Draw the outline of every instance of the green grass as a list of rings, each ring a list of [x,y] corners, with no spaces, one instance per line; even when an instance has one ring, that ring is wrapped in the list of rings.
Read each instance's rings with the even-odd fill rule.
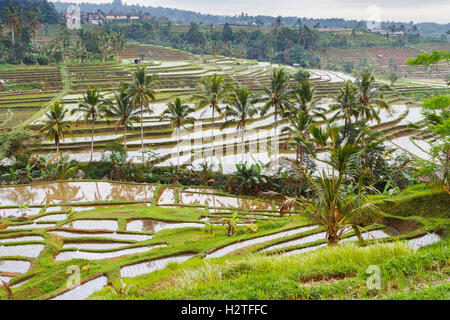
[[[408,188],[396,195],[392,197],[385,195],[374,196],[375,204],[385,212],[393,215],[406,217],[409,216],[418,216],[426,218],[450,218],[450,195],[441,189],[435,189],[429,185],[422,184],[424,185],[416,185]]]
[[[144,289],[141,296],[128,295],[118,296],[107,288],[93,295],[92,299],[359,299],[390,298],[405,299],[416,298],[449,299],[448,282],[450,252],[447,239],[435,245],[423,248],[415,252],[402,243],[381,244],[365,247],[359,247],[349,244],[334,247],[324,247],[317,251],[291,257],[250,255],[241,257],[215,259],[209,262],[193,260],[180,265],[173,264],[166,270],[158,271],[148,276],[125,279],[125,284],[132,284]],[[376,264],[381,270],[381,286],[380,290],[367,288],[368,272],[367,267]]]

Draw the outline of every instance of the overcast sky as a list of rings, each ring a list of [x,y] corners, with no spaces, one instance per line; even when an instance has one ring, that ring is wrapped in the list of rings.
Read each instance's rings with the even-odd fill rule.
[[[198,12],[225,15],[235,15],[244,12],[250,15],[293,16],[303,17],[324,18],[336,17],[348,19],[367,20],[370,15],[366,10],[371,6],[377,6],[382,21],[401,21],[427,22],[450,23],[450,0],[369,0],[256,0],[140,0],[121,0],[127,4],[135,4],[176,8]],[[74,2],[109,3],[113,0],[59,0],[63,2]]]

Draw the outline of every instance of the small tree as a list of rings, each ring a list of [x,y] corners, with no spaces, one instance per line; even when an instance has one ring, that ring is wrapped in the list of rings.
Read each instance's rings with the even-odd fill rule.
[[[59,149],[60,139],[64,140],[65,134],[72,134],[70,125],[66,118],[68,110],[61,105],[57,100],[46,115],[44,122],[44,126],[40,130],[40,135],[44,134],[48,138],[54,139],[57,151],[59,155]]]

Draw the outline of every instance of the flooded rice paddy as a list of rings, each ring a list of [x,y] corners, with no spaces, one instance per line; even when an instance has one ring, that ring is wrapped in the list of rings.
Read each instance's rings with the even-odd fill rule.
[[[169,229],[186,228],[190,227],[195,228],[200,228],[206,226],[202,223],[187,223],[167,222],[151,219],[142,219],[136,220],[127,223],[127,231],[142,232],[146,232],[155,233],[162,230]]]
[[[297,234],[309,231],[318,227],[316,226],[305,226],[299,228],[280,232],[273,234],[268,235],[246,240],[240,241],[224,247],[206,255],[205,259],[221,257],[237,250],[248,246],[257,244],[269,241],[276,239],[280,239]]]
[[[146,253],[154,249],[159,248],[166,245],[152,245],[154,246],[139,247],[107,252],[99,252],[77,251],[65,251],[58,254],[55,258],[56,261],[65,261],[73,259],[99,260],[106,259],[110,259],[133,254]]]
[[[26,273],[29,269],[31,265],[32,264],[28,261],[14,260],[0,260],[0,272],[13,273]]]
[[[50,231],[49,233],[57,235],[64,238],[79,238],[81,237],[89,241],[89,238],[100,238],[117,240],[132,241],[137,241],[137,242],[150,240],[154,236],[150,235],[145,235],[126,233],[85,233],[81,232],[59,231]]]
[[[135,277],[140,275],[147,274],[153,272],[157,270],[163,269],[170,263],[176,262],[181,263],[189,259],[194,255],[189,254],[185,255],[181,255],[164,258],[158,259],[153,260],[128,266],[122,267],[120,271],[120,277]]]
[[[0,257],[7,257],[18,256],[23,257],[34,258],[38,257],[41,252],[44,248],[44,245],[38,244],[28,244],[26,245],[2,246],[0,246]]]
[[[84,300],[86,299],[95,292],[100,290],[106,286],[108,279],[104,275],[93,280],[91,280],[79,286],[60,295],[51,299],[52,300]]]
[[[63,225],[63,227],[70,228],[85,230],[105,230],[116,231],[118,228],[118,224],[117,220],[75,220]]]
[[[105,182],[59,182],[28,186],[24,186],[6,187],[0,188],[0,203],[3,205],[13,205],[22,204],[37,205],[67,203],[103,201],[151,201],[156,186],[149,185],[129,184],[125,184]]]

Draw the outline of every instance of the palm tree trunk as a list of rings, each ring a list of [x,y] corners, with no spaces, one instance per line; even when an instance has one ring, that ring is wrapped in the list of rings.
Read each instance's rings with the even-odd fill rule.
[[[143,120],[143,107],[141,103],[141,142],[142,158],[142,162],[144,162],[144,137]]]
[[[211,134],[211,169],[213,164],[214,150],[214,144],[213,146],[214,138],[214,106],[210,106],[212,107],[212,117]]]
[[[15,35],[14,26],[12,25],[10,27],[11,31],[12,43],[13,49],[14,51],[15,43]]]
[[[242,132],[241,143],[243,147],[242,160],[243,163],[244,161],[245,149],[245,130],[243,127]]]
[[[302,145],[300,148],[300,164],[303,165],[304,153],[304,148]]]
[[[91,136],[91,152],[90,159],[89,163],[91,163],[93,159],[94,142],[94,132],[95,120],[92,121]]]
[[[180,140],[180,127],[178,127],[177,130],[177,167],[179,166],[180,154],[179,150]]]
[[[124,129],[124,147],[126,153],[127,150],[127,127],[125,124]]]

